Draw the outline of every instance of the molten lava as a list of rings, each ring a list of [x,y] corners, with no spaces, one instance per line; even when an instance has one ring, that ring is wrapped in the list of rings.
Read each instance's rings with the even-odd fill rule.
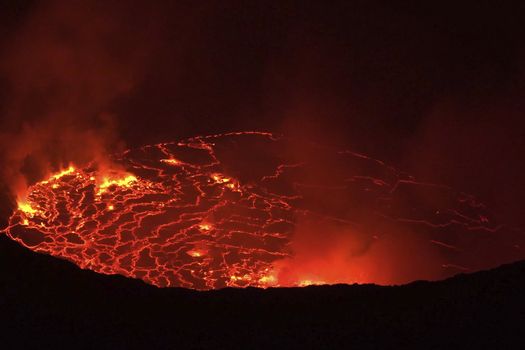
[[[157,144],[127,151],[113,159],[124,170],[101,174],[92,166],[77,168],[72,166],[30,187],[25,202],[19,202],[6,230],[7,235],[30,249],[70,260],[81,267],[107,274],[118,274],[141,279],[153,285],[209,289],[231,286],[239,287],[298,286],[329,283],[400,283],[422,278],[435,279],[492,266],[523,257],[523,233],[493,222],[485,207],[473,197],[444,186],[417,182],[411,177],[374,159],[350,151],[337,151],[313,145],[298,146],[289,140],[260,132],[242,132],[191,138],[180,142]]]

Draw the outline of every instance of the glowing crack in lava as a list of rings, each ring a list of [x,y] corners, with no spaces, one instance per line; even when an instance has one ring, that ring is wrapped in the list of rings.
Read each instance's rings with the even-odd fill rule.
[[[196,289],[212,289],[230,286],[302,286],[321,283],[400,283],[422,278],[431,279],[443,278],[462,271],[472,271],[523,258],[523,233],[495,223],[483,205],[470,196],[441,185],[418,183],[412,177],[369,157],[349,151],[336,151],[316,145],[296,142],[264,132],[241,132],[197,137],[178,142],[158,144],[130,150],[113,158],[122,170],[100,174],[93,165],[82,168],[70,167],[30,187],[26,201],[20,203],[10,219],[6,232],[8,236],[33,250],[69,260],[81,267],[107,274],[119,274],[140,279],[157,286],[184,287]]]

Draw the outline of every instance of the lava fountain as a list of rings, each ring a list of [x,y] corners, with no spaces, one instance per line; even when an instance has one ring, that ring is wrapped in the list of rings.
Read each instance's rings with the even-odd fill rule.
[[[106,274],[118,274],[139,279],[160,287],[183,287],[202,290],[226,287],[300,286],[324,283],[402,283],[418,279],[440,279],[463,271],[472,271],[523,258],[523,232],[495,222],[483,204],[471,196],[441,185],[416,182],[414,178],[379,161],[351,151],[339,151],[312,144],[302,144],[265,132],[241,132],[190,138],[182,141],[145,146],[116,155],[113,160],[120,170],[100,172],[93,164],[82,168],[71,166],[30,187],[25,201],[19,202],[5,231],[8,236],[30,249],[66,259],[82,267]]]

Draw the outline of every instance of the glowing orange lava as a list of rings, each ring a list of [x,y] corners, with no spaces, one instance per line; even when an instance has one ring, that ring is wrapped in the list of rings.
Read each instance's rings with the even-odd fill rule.
[[[260,132],[242,132],[218,135],[201,136],[178,142],[160,144],[129,150],[115,157],[114,162],[126,170],[100,175],[94,166],[68,168],[30,187],[25,201],[21,201],[11,217],[6,234],[32,250],[67,259],[81,267],[107,274],[118,274],[141,279],[154,285],[209,289],[231,286],[239,287],[298,286],[345,282],[399,283],[421,278],[433,279],[482,268],[523,256],[523,233],[493,222],[485,207],[472,197],[444,186],[422,183],[380,161],[349,151],[336,151],[312,145],[296,147],[289,140]]]

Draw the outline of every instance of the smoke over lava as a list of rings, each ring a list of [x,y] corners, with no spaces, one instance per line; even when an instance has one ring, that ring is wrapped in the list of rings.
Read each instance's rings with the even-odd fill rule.
[[[125,12],[120,11],[118,4],[109,2],[45,1],[34,4],[29,12],[22,18],[16,31],[6,39],[0,55],[0,72],[2,81],[7,87],[3,96],[3,111],[0,135],[0,159],[3,165],[0,172],[1,177],[14,194],[24,197],[26,186],[43,178],[72,161],[82,165],[94,161],[101,167],[108,166],[107,149],[123,150],[123,142],[117,135],[117,119],[110,109],[114,100],[130,92],[142,78],[148,63],[150,53],[155,44],[158,31],[152,16],[156,7],[143,4]]]
[[[401,283],[417,279],[438,279],[464,271],[471,271],[504,262],[491,260],[490,256],[506,256],[509,261],[522,255],[523,233],[493,222],[483,205],[473,197],[444,186],[421,183],[380,161],[349,151],[339,151],[310,144],[292,145],[293,141],[261,131],[196,137],[178,142],[160,144],[129,150],[115,157],[113,161],[126,171],[102,173],[93,167],[76,168],[72,166],[29,188],[28,201],[20,204],[10,219],[7,235],[31,249],[70,260],[81,267],[108,274],[116,273],[141,279],[154,285],[209,289],[231,286],[297,286],[321,283]]]
[[[522,86],[501,83],[523,75],[516,72],[521,56],[503,51],[506,42],[515,42],[520,37],[507,17],[499,30],[480,20],[477,27],[500,34],[479,38],[462,19],[470,16],[471,6],[465,5],[449,33],[441,11],[419,17],[406,10],[341,2],[277,6],[255,1],[249,3],[155,4],[142,3],[53,1],[32,4],[11,34],[1,39],[0,62],[1,86],[0,176],[19,202],[6,231],[9,236],[33,250],[68,259],[84,268],[139,278],[156,285],[207,289],[228,286],[282,286],[346,282],[401,283],[417,279],[440,279],[462,271],[472,271],[523,258],[523,233],[499,222],[521,218],[523,192],[522,164],[516,155],[524,149],[522,128],[517,127],[523,116]],[[188,135],[200,135],[240,129],[282,131],[299,139],[336,140],[375,158],[258,132],[245,132],[187,139]],[[420,181],[373,158],[386,159],[417,174]],[[479,200],[440,183],[481,196],[496,212],[492,216]],[[174,139],[185,140],[124,150],[124,145],[139,145]]]

